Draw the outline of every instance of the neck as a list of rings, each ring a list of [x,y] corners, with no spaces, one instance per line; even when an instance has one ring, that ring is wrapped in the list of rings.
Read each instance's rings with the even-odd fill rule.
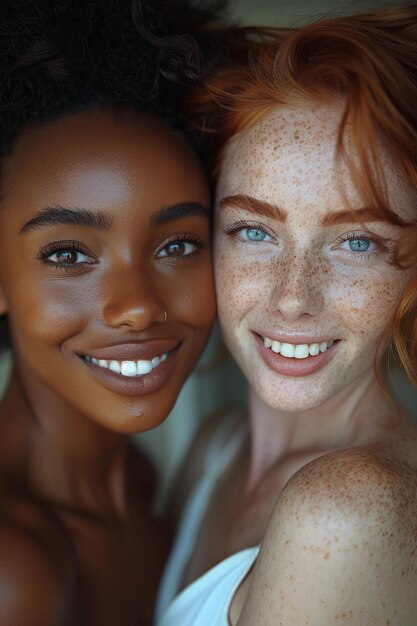
[[[251,447],[248,480],[248,488],[255,486],[271,467],[286,455],[302,455],[306,457],[313,458],[330,451],[361,445],[375,437],[387,424],[388,417],[393,413],[391,403],[377,381],[372,371],[367,376],[362,378],[319,406],[302,412],[290,412],[272,408],[263,401],[252,387],[249,388],[249,415],[251,430]]]
[[[68,509],[75,509],[97,515],[124,515],[126,510],[127,437],[107,430],[68,406],[51,391],[36,383],[24,384],[16,371],[14,371],[1,408],[2,431],[16,429],[16,420],[21,430],[22,452],[20,464],[24,465],[30,490],[39,498]],[[10,441],[10,434],[6,434],[4,441]]]

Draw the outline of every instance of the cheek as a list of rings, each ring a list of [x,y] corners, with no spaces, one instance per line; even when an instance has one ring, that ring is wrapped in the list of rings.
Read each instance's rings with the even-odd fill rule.
[[[79,331],[83,326],[91,306],[90,289],[79,281],[51,277],[44,281],[33,284],[23,284],[11,294],[9,312],[9,321],[15,343],[19,344],[25,337],[29,337],[43,345],[59,344]]]
[[[246,254],[234,246],[230,246],[226,243],[218,241],[215,247],[215,278],[219,318],[226,327],[229,320],[233,323],[242,317],[257,304],[264,304],[268,299],[270,291],[275,279],[272,267],[273,263],[266,263],[258,258],[253,254]]]
[[[211,257],[198,268],[192,272],[185,271],[180,280],[170,281],[168,280],[166,284],[166,294],[165,299],[168,312],[168,319],[171,310],[180,319],[189,324],[191,327],[206,330],[211,326],[216,314],[216,306],[214,286],[214,280],[212,268]]]
[[[373,337],[379,337],[386,329],[399,301],[407,280],[405,273],[391,268],[381,268],[380,272],[369,273],[347,279],[339,277],[331,282],[332,299],[334,307],[348,329],[364,335],[369,335]]]

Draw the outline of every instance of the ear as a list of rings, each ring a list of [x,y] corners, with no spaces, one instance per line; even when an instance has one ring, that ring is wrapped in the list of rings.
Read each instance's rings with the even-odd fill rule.
[[[8,308],[2,287],[0,283],[0,315],[3,315],[7,313],[8,312]]]

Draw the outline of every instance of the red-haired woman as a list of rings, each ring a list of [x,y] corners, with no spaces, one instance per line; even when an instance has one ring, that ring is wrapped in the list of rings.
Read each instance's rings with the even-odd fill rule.
[[[219,316],[226,344],[249,381],[248,419],[222,418],[203,455],[198,440],[192,452],[201,472],[185,512],[160,597],[162,626],[268,625],[414,625],[417,613],[417,428],[391,398],[382,378],[392,337],[411,380],[417,382],[415,254],[417,211],[417,6],[360,16],[330,19],[292,31],[247,31],[250,54],[235,60],[212,79],[207,94],[196,94],[193,104],[198,122],[217,142],[217,192],[215,234],[215,263]]]

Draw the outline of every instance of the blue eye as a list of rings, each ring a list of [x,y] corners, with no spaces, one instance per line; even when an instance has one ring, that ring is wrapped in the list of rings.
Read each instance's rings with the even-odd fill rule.
[[[361,253],[368,257],[372,253],[377,251],[379,246],[371,239],[367,237],[352,234],[352,237],[347,237],[339,244],[340,248],[350,253],[361,254]]]
[[[262,223],[254,223],[243,221],[239,221],[223,227],[225,234],[244,244],[253,243],[255,244],[260,243],[276,243],[276,237],[268,232]]]
[[[356,252],[364,252],[368,251],[371,245],[371,241],[369,239],[361,238],[355,238],[357,239],[352,239],[348,241],[349,247],[351,251]]]
[[[260,229],[256,228],[247,228],[244,232],[248,240],[251,241],[257,242],[264,241],[268,234],[264,231]]]

